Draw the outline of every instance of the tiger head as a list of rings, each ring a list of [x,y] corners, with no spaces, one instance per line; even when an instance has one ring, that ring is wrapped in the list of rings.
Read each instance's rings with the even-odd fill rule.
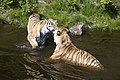
[[[56,27],[57,29],[57,20],[49,19],[45,19],[45,31],[48,33],[49,32],[53,33],[55,30]]]
[[[67,43],[67,42],[71,43],[71,42],[70,38],[68,34],[69,30],[66,28],[57,28],[54,33],[54,43],[55,41],[56,45],[61,44]]]

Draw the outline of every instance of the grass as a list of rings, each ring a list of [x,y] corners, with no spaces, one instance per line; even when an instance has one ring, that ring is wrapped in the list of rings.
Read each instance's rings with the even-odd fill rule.
[[[10,18],[10,21],[7,22],[12,23],[16,23],[20,25],[22,27],[26,27],[27,25],[28,17],[34,12],[40,13],[40,14],[44,15],[43,20],[46,17],[51,18],[57,20],[60,25],[71,27],[77,23],[81,22],[90,26],[93,28],[99,28],[108,29],[106,28],[112,29],[116,29],[114,30],[120,29],[120,12],[118,13],[116,18],[112,19],[106,11],[105,13],[105,5],[100,2],[100,0],[46,0],[46,4],[40,3],[35,3],[30,5],[30,3],[29,2],[23,5],[22,6],[22,7],[15,8],[9,9],[5,16],[0,16],[0,19],[5,19],[6,16]]]

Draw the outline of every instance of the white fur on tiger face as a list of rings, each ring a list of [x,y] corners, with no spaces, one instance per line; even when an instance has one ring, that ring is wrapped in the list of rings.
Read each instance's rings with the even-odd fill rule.
[[[61,41],[61,40],[57,34],[58,30],[57,28],[54,32],[54,41],[56,44],[56,45],[60,43]]]
[[[41,32],[46,33],[44,34],[51,32],[53,33],[54,32],[54,28],[56,27],[52,27],[55,25],[53,24],[57,24],[57,21],[52,19],[45,19],[45,23],[46,22]]]

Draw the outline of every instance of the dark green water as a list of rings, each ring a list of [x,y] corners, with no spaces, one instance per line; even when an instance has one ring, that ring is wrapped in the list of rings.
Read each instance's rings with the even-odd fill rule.
[[[73,42],[76,46],[89,52],[93,55],[104,65],[105,69],[104,71],[99,72],[88,70],[84,68],[78,66],[72,65],[62,61],[57,61],[50,63],[46,63],[45,64],[44,59],[46,59],[52,55],[52,53],[55,47],[53,40],[49,39],[48,38],[47,45],[44,49],[40,49],[32,50],[27,40],[26,39],[27,33],[25,29],[17,28],[11,25],[0,25],[0,80],[46,80],[120,80],[120,31],[109,31],[95,30],[91,30],[89,31],[85,34],[80,37],[81,36],[75,36],[71,35],[71,38]]]

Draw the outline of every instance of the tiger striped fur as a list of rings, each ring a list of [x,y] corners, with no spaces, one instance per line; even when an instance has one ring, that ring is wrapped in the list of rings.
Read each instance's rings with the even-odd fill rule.
[[[80,66],[91,68],[99,70],[103,70],[104,69],[102,64],[93,56],[89,53],[81,49],[79,49],[76,47],[74,45],[71,41],[69,35],[67,34],[68,30],[66,29],[59,28],[59,29],[55,31],[54,36],[54,42],[56,43],[56,47],[53,54],[49,59],[50,60],[54,60],[61,59],[69,62],[72,63],[76,64]]]
[[[55,20],[50,19],[40,20],[40,18],[39,14],[32,14],[29,18],[28,24],[27,27],[28,34],[27,38],[30,43],[32,47],[32,48],[36,48],[37,46],[41,47],[39,46],[44,46],[47,36],[47,33],[52,32],[52,34],[54,30],[57,26],[57,21]]]

